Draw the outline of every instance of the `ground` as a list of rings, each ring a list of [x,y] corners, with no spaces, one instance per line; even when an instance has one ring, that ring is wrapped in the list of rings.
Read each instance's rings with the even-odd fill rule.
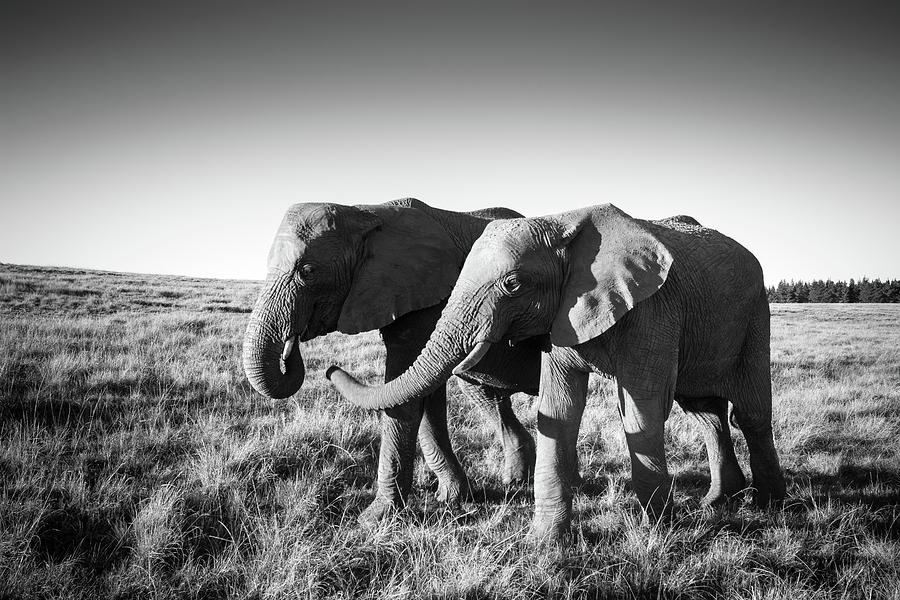
[[[377,416],[342,403],[322,375],[332,361],[371,381],[380,378],[382,350],[377,334],[327,337],[301,346],[309,377],[302,391],[286,401],[268,401],[251,390],[240,367],[240,339],[260,283],[0,265],[0,598],[412,598],[647,597],[900,598],[900,305],[773,305],[774,434],[788,481],[789,500],[784,510],[757,511],[745,503],[706,513],[698,507],[709,478],[701,440],[677,406],[667,425],[667,457],[677,480],[677,521],[653,528],[642,525],[635,498],[628,488],[628,459],[609,381],[594,380],[578,446],[584,483],[576,497],[573,540],[561,547],[536,544],[525,537],[532,507],[527,493],[506,495],[497,472],[502,457],[489,429],[451,383],[451,428],[455,447],[475,486],[474,497],[457,509],[445,510],[430,497],[435,484],[419,460],[415,497],[405,511],[376,527],[361,528],[354,519],[371,499],[378,443]],[[516,410],[533,431],[535,419],[529,396],[518,396]],[[737,432],[738,456],[747,472],[746,446]]]

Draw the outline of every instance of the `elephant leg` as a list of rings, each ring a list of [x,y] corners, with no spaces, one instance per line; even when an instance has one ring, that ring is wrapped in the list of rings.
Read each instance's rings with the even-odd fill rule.
[[[745,345],[744,363],[740,378],[734,385],[735,390],[728,399],[732,402],[734,418],[747,443],[753,481],[755,503],[762,507],[781,502],[786,495],[786,486],[774,443],[772,423],[772,397],[770,351],[770,331],[769,308],[764,295],[758,299],[759,307],[748,323],[748,335]]]
[[[762,415],[742,412],[735,408],[735,418],[746,440],[750,457],[750,464],[755,492],[754,499],[757,506],[764,507],[778,503],[784,499],[786,492],[786,484],[780,466],[774,443],[771,420]]]
[[[438,496],[440,500],[455,501],[466,486],[465,475],[452,449],[446,422],[446,386],[442,385],[427,398],[383,411],[381,418],[381,441],[376,498],[361,516],[360,521],[379,520],[386,512],[403,505],[412,485],[417,432],[426,462],[438,477]],[[405,315],[381,330],[386,349],[385,382],[390,381],[402,374],[415,360],[428,338],[440,313],[440,305]]]
[[[473,383],[457,377],[458,385],[463,394],[479,408],[493,428],[503,449],[504,457],[504,465],[502,471],[502,480],[505,485],[526,485],[533,476],[535,456],[535,444],[531,435],[520,423],[511,406],[511,391]]]
[[[571,522],[572,500],[572,490],[577,474],[577,437],[585,405],[589,373],[557,364],[553,352],[543,356],[542,365],[538,422],[537,454],[534,478],[535,512],[531,533],[538,537],[558,538],[568,530]]]
[[[468,482],[464,471],[453,451],[447,425],[447,409],[446,386],[442,386],[425,400],[424,413],[419,429],[419,440],[426,463],[438,480],[437,499],[442,502],[456,503],[468,489]]]
[[[619,410],[625,431],[632,469],[632,486],[649,520],[653,521],[670,516],[672,509],[671,495],[672,491],[672,479],[667,468],[664,443],[664,424],[671,404],[657,391],[649,391],[620,378],[618,387],[619,403]]]
[[[711,479],[709,491],[700,503],[704,506],[714,506],[724,503],[727,499],[736,495],[746,487],[746,481],[735,456],[734,448],[727,417],[727,400],[711,397],[709,398],[677,398],[679,404],[698,426],[703,436],[707,451]]]
[[[766,383],[758,386],[749,386],[741,398],[733,399],[734,417],[746,440],[750,459],[750,464],[755,492],[754,499],[756,504],[761,507],[776,504],[784,499],[786,492],[786,486],[773,438],[771,403],[771,386],[767,376]]]
[[[380,520],[385,514],[403,506],[412,486],[417,431],[426,462],[438,479],[437,499],[444,502],[456,502],[467,487],[465,474],[452,449],[447,429],[446,414],[446,387],[442,387],[424,400],[415,401],[403,406],[386,410],[381,415],[381,444],[379,454],[376,496],[372,503],[359,517],[360,522],[371,522]]]
[[[416,435],[422,415],[423,401],[416,401],[401,407],[387,410],[380,415],[381,443],[379,451],[378,470],[375,500],[359,515],[359,522],[366,523],[378,521],[388,513],[403,506],[411,488],[416,444]]]

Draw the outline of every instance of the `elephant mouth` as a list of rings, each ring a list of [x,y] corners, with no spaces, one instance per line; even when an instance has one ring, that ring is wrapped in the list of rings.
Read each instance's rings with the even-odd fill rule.
[[[508,339],[508,345],[512,348],[520,347],[529,349],[534,348],[546,353],[550,352],[552,345],[549,332],[544,334],[515,338]]]
[[[492,342],[486,340],[477,343],[465,358],[452,371],[454,375],[459,375],[470,370],[481,360],[491,347]]]
[[[296,335],[300,342],[306,342],[326,334],[333,332],[337,329],[337,321],[327,310],[323,313],[318,302],[314,301],[309,308],[305,324],[302,330]]]
[[[496,342],[488,340],[484,340],[475,344],[474,348],[467,355],[452,371],[454,375],[459,375],[468,371],[474,368]],[[533,336],[528,336],[521,338],[511,338],[506,341],[510,347],[534,348],[544,352],[549,352],[551,349],[550,335],[548,334]]]

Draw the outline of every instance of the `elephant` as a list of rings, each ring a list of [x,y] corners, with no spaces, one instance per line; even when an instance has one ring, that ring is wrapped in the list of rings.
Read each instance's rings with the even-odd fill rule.
[[[307,203],[292,205],[286,212],[269,253],[267,278],[248,321],[242,352],[243,368],[250,383],[262,396],[285,399],[300,389],[306,372],[297,344],[334,331],[350,334],[379,329],[386,348],[385,381],[393,379],[411,365],[434,328],[470,248],[491,219],[522,216],[506,208],[494,208],[465,213],[436,209],[416,199],[409,198],[372,206]],[[456,503],[469,484],[452,448],[447,427],[445,384],[430,389],[427,402],[413,402],[384,411],[381,417],[381,438],[375,499],[359,518],[363,522],[372,521],[403,504],[411,488],[417,431],[424,458],[438,480],[437,499]],[[540,349],[525,345],[496,349],[478,370],[459,376],[458,383],[462,393],[481,408],[491,422],[504,449],[503,481],[508,484],[522,484],[532,477],[535,452],[533,438],[514,415],[509,397],[516,392],[538,393]]]
[[[727,416],[728,403],[748,445],[756,504],[764,506],[784,499],[785,485],[773,439],[770,358],[770,318],[761,267],[756,258],[737,242],[685,215],[658,221],[637,220],[609,203],[543,217],[514,219],[490,223],[471,250],[444,311],[422,353],[405,373],[383,386],[366,386],[332,365],[326,375],[348,400],[368,408],[396,407],[425,394],[450,373],[462,374],[476,367],[484,355],[498,345],[549,335],[549,351],[542,354],[532,535],[558,538],[571,527],[572,483],[578,475],[575,449],[591,371],[616,378],[618,406],[630,456],[632,485],[648,522],[672,517],[672,479],[667,468],[664,444],[664,424],[675,400],[702,429],[710,466],[710,488],[702,504],[718,504],[745,489],[745,479],[736,459]]]

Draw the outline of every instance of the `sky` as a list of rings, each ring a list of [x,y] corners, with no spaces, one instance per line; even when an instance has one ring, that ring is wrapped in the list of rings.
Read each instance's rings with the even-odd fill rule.
[[[411,196],[443,209],[466,210],[501,204],[533,217],[609,201],[639,219],[685,214],[740,241],[760,258],[769,285],[783,279],[900,277],[900,14],[889,2],[618,3],[323,2],[319,3],[52,3],[28,1],[0,7],[0,262],[84,267],[122,271],[255,279],[264,278],[268,248],[285,209],[296,202],[376,203]]]

